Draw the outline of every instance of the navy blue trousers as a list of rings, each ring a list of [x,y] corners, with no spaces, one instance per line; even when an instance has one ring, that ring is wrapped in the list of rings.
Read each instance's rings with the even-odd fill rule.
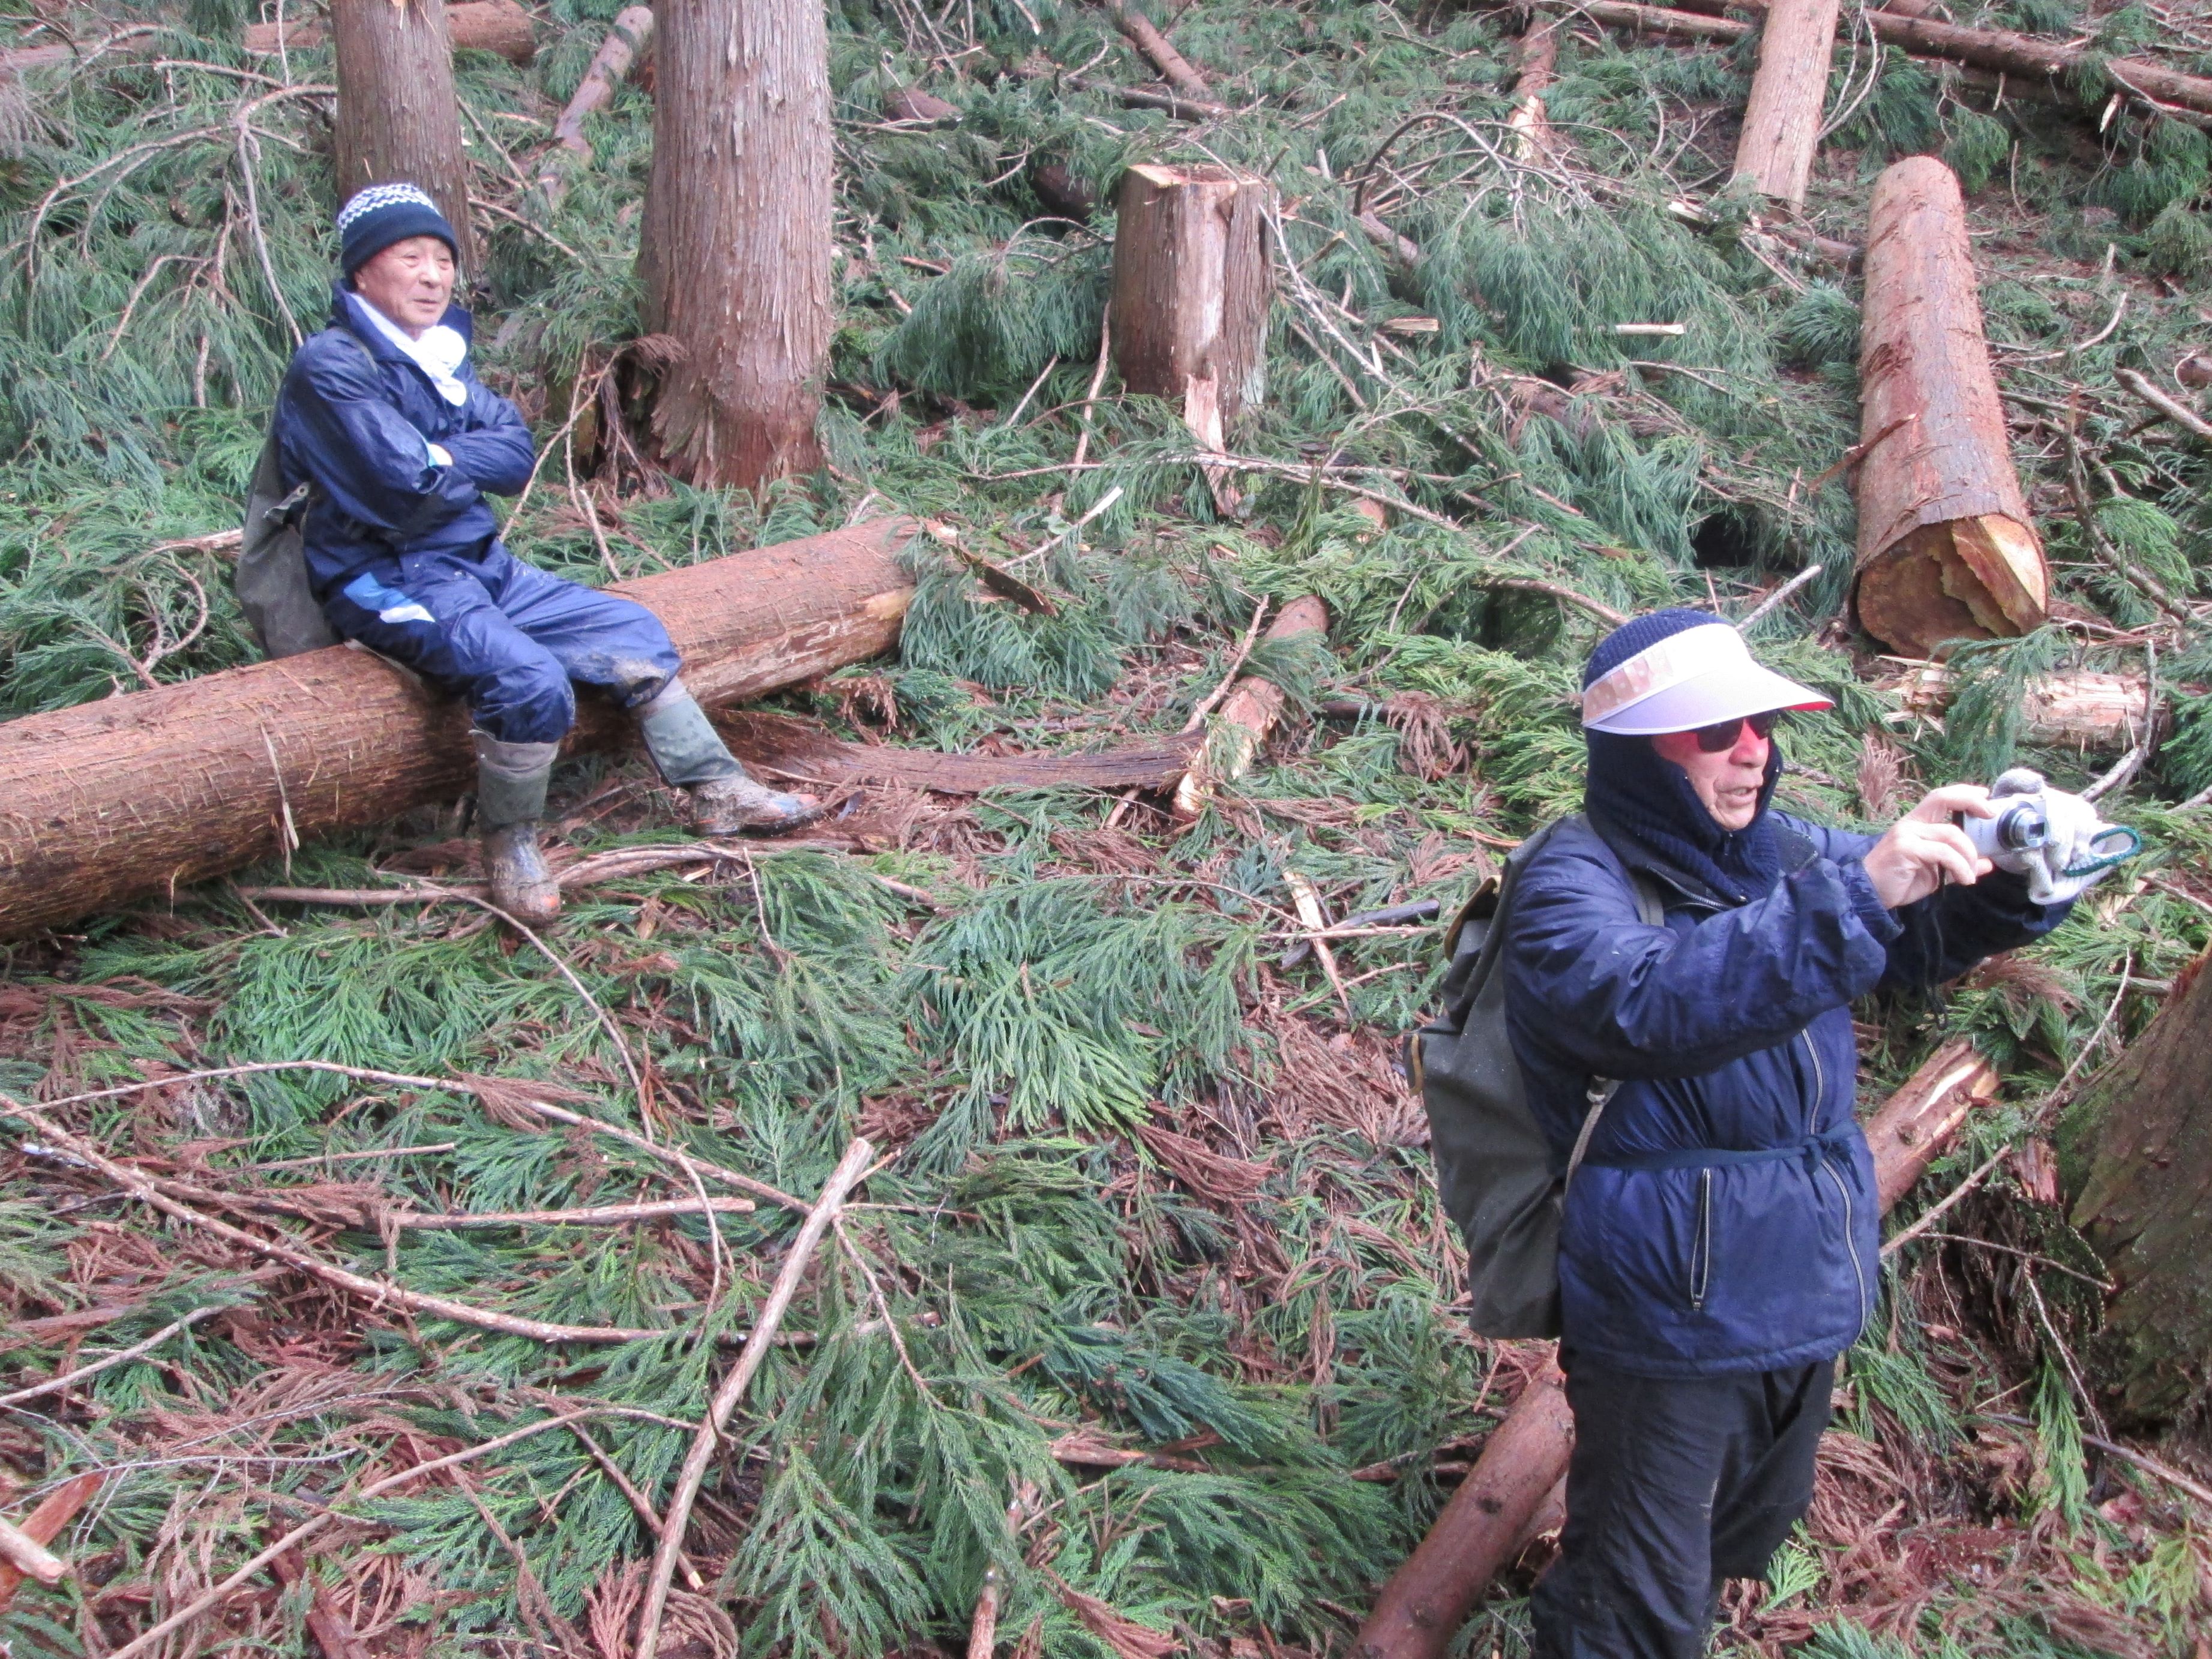
[[[1772,1555],[1811,1503],[1817,1444],[1829,1419],[1833,1361],[1765,1372],[1691,1379],[1656,1379],[1596,1370],[1566,1356],[1568,1395],[1576,1425],[1560,1556],[1532,1596],[1535,1659],[1694,1659],[1705,1653],[1723,1578],[1765,1577]]]
[[[503,742],[556,742],[570,729],[575,713],[574,683],[605,688],[625,709],[647,702],[675,676],[681,664],[662,623],[641,605],[540,571],[515,558],[495,539],[477,556],[446,553],[402,556],[358,574],[325,600],[324,612],[337,632],[405,665],[442,690],[468,701],[478,727]]]

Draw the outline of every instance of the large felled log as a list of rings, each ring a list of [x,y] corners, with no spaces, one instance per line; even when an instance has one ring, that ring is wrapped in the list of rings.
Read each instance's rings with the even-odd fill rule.
[[[489,51],[519,64],[527,64],[534,55],[536,42],[535,24],[530,12],[515,0],[459,0],[446,11],[452,48]],[[287,19],[281,33],[276,22],[250,24],[244,33],[244,46],[250,52],[271,56],[278,51],[280,40],[287,49],[305,49],[322,45],[330,38],[326,23],[319,18]]]
[[[1873,189],[1865,260],[1864,319],[1860,360],[1863,458],[1859,466],[1856,603],[1860,621],[1873,636],[1912,656],[1931,657],[1944,640],[2022,635],[2046,620],[2049,572],[2010,458],[2007,429],[1983,331],[1963,201],[1955,175],[1940,160],[1916,155],[1886,169]]]
[[[1796,206],[1804,201],[1820,131],[1840,0],[1777,0],[1768,10],[1735,158],[1735,177],[1750,180],[1762,193]]]
[[[1112,310],[1114,360],[1128,390],[1183,399],[1185,422],[1207,450],[1222,451],[1224,430],[1265,395],[1265,337],[1273,282],[1264,228],[1271,195],[1265,182],[1218,167],[1147,165],[1131,167],[1121,188],[1115,245]]]
[[[219,874],[340,830],[377,823],[415,805],[458,795],[472,775],[467,710],[367,652],[338,647],[0,725],[0,937],[14,937]],[[685,659],[685,682],[709,706],[748,698],[879,653],[896,641],[912,586],[896,556],[913,529],[909,520],[887,520],[640,579],[617,588],[654,611]],[[586,700],[570,748],[606,748],[624,740],[629,726],[609,704]]]
[[[1195,819],[1218,784],[1243,776],[1281,713],[1286,696],[1279,686],[1254,675],[1238,678],[1220,708],[1207,744],[1194,755],[1173,797],[1173,811],[1179,818]],[[1266,632],[1266,639],[1280,642],[1299,635],[1326,632],[1328,614],[1322,600],[1309,596],[1288,603]]]
[[[2114,753],[2131,748],[2144,737],[2152,697],[2147,676],[2070,670],[2029,683],[2022,696],[2021,740],[2035,746]],[[1955,691],[1953,676],[1940,665],[1913,670],[1888,685],[1898,691],[1907,710],[1940,716]]]
[[[1418,1549],[1383,1589],[1354,1642],[1354,1659],[1441,1659],[1498,1571],[1517,1556],[1547,1516],[1565,1514],[1563,1484],[1573,1447],[1574,1430],[1561,1373],[1552,1364],[1533,1377]],[[1994,1074],[1967,1044],[1955,1042],[1939,1049],[1866,1123],[1884,1210],[1914,1183],[1973,1108],[1994,1097]]]
[[[590,166],[593,152],[583,132],[586,118],[604,107],[637,55],[650,47],[654,17],[650,5],[634,5],[617,15],[554,128],[554,143],[541,163],[537,180],[550,209],[559,206],[574,172]]]
[[[2065,1116],[2059,1136],[2060,1165],[2073,1194],[2072,1222],[2102,1257],[2113,1285],[2092,1361],[2116,1388],[2127,1414],[2142,1422],[2167,1421],[2201,1403],[2212,1367],[2212,1091],[2205,1085],[2206,1054],[2212,1052],[2212,952],[2178,975],[2165,1008]]]

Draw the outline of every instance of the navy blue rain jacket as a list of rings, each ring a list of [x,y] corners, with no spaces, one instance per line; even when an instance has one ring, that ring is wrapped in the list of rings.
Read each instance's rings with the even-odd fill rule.
[[[531,433],[513,405],[483,385],[465,360],[457,372],[469,395],[462,405],[447,403],[423,370],[382,335],[365,313],[365,301],[341,285],[334,289],[331,327],[308,339],[295,355],[280,391],[274,415],[284,489],[311,481],[315,491],[301,531],[311,586],[324,603],[357,573],[404,553],[482,555],[499,530],[484,494],[518,494],[531,476],[534,458]],[[449,307],[441,322],[470,338],[473,325],[466,310]],[[432,465],[424,443],[434,441],[453,456],[452,466]]]
[[[1732,902],[1620,835],[1626,858],[1650,874],[1665,896],[1665,926],[1644,925],[1620,854],[1583,820],[1563,825],[1520,874],[1506,941],[1508,1027],[1535,1115],[1562,1169],[1585,1115],[1592,1076],[1621,1079],[1565,1197],[1559,1255],[1564,1350],[1574,1359],[1638,1376],[1682,1377],[1774,1370],[1833,1358],[1856,1340],[1874,1308],[1879,1280],[1879,1213],[1871,1157],[1854,1114],[1857,1060],[1849,1004],[1879,986],[1930,986],[1954,977],[1990,951],[2021,945],[2055,927],[2070,907],[2033,905],[2022,878],[1999,872],[1892,914],[1881,906],[1861,862],[1875,839],[1773,815],[1782,872],[1765,896]]]

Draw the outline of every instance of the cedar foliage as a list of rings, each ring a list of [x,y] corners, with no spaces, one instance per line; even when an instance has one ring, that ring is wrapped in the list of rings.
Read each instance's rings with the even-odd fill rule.
[[[544,477],[507,525],[537,562],[586,581],[842,523],[865,503],[939,519],[987,557],[1016,564],[1057,613],[995,600],[965,565],[924,545],[902,655],[788,701],[860,734],[946,750],[1174,732],[1224,672],[1255,606],[1318,592],[1330,606],[1327,653],[1256,649],[1248,662],[1310,710],[1334,697],[1182,835],[1079,793],[863,804],[880,851],[782,851],[699,881],[649,874],[582,895],[549,939],[652,1073],[649,1120],[605,1028],[544,957],[463,910],[252,909],[226,886],[14,948],[0,987],[0,1093],[51,1100],[197,1067],[297,1059],[532,1083],[805,1195],[858,1126],[896,1149],[802,1296],[744,1410],[690,1535],[714,1607],[678,1623],[717,1655],[957,1648],[987,1565],[1004,1576],[1000,1634],[1052,1659],[1108,1659],[1157,1638],[1338,1650],[1442,1500],[1426,1470],[1480,1437],[1510,1398],[1515,1356],[1470,1340],[1417,1113],[1386,1059],[1440,971],[1434,929],[1337,944],[1349,1018],[1311,960],[1283,959],[1290,870],[1338,915],[1416,897],[1450,915],[1504,839],[1578,803],[1575,673],[1597,625],[1498,578],[1540,578],[1620,608],[1717,603],[1725,612],[1811,561],[1826,573],[1755,630],[1783,671],[1830,690],[1834,713],[1793,720],[1791,809],[1864,825],[1869,744],[1910,787],[2033,759],[2077,785],[2102,763],[2021,753],[2020,693],[2057,667],[2135,665],[2142,571],[2203,615],[2209,483],[2203,453],[2136,425],[2116,368],[2163,368],[2212,276],[2201,134],[2133,111],[2104,130],[2004,106],[1895,52],[1838,55],[1832,135],[1812,206],[1824,230],[1855,236],[1876,167],[1900,149],[1941,147],[1979,195],[1985,306],[2061,598],[2097,625],[1962,653],[1948,720],[1907,720],[1856,672],[1834,618],[1853,523],[1846,485],[1814,484],[1856,436],[1856,291],[1710,202],[1716,230],[1667,205],[1723,167],[1750,58],[1578,36],[1564,49],[1550,118],[1571,149],[1561,165],[1529,162],[1500,126],[1512,77],[1510,20],[1485,10],[1316,3],[1192,9],[1171,24],[1182,48],[1241,112],[1198,131],[1034,72],[1033,53],[1100,85],[1147,74],[1101,13],[1060,0],[835,7],[840,325],[823,472],[754,501],[625,470],[636,208],[651,104],[635,83],[556,214],[526,189],[545,121],[574,88],[615,0],[553,0],[537,64],[456,67],[489,231],[477,357],[549,442]],[[117,1472],[67,1545],[82,1579],[25,1594],[0,1624],[16,1652],[107,1651],[266,1540],[353,1486],[564,1408],[658,1507],[720,1361],[771,1278],[793,1219],[781,1208],[586,1231],[544,1227],[389,1236],[251,1213],[357,1270],[489,1309],[666,1333],[590,1350],[544,1345],[356,1305],[125,1207],[9,1120],[0,1165],[1,1391],[223,1310],[70,1394],[0,1413],[0,1462],[27,1498],[87,1468]],[[226,565],[191,538],[229,527],[295,332],[326,307],[328,54],[248,59],[241,7],[198,0],[159,27],[159,62],[117,54],[0,89],[0,714],[58,708],[245,659]],[[1811,1526],[1741,1629],[1830,1658],[2186,1651],[2202,1547],[2164,1491],[2100,1462],[2063,1344],[2094,1323],[2095,1261],[2056,1212],[2011,1196],[1970,1201],[1946,1230],[2031,1255],[1924,1241],[1893,1260]],[[544,1208],[687,1194],[662,1164],[612,1141],[487,1110],[466,1092],[276,1071],[62,1109],[105,1146],[234,1193],[425,1210]],[[627,1573],[652,1547],[623,1491],[583,1440],[547,1433],[444,1483],[353,1506],[313,1565],[376,1652],[620,1652]],[[1238,437],[1249,516],[1218,514],[1174,411],[1105,393],[1086,407],[1111,255],[1104,216],[1050,216],[1027,169],[1049,161],[1109,198],[1130,160],[1209,157],[1270,173],[1285,196],[1270,398]],[[1938,1189],[2045,1126],[2045,1105],[2076,1058],[2139,1027],[2205,925],[2172,887],[2100,889],[2095,915],[1937,1001],[1866,1010],[1869,1091],[1901,1078],[1937,1040],[1972,1031],[2013,1075],[2008,1101],[1937,1171]],[[2185,888],[2212,843],[2212,646],[2157,666],[2179,714],[2124,813]],[[669,838],[668,806],[632,771],[593,763],[561,775],[564,835],[586,850]],[[337,888],[449,866],[450,823],[408,825],[302,850],[290,879]],[[299,1595],[238,1597],[176,1650],[310,1651]],[[881,118],[883,92],[925,83],[962,111],[955,128]],[[1468,1638],[1524,1650],[1524,1574]],[[1397,272],[1358,230],[1355,191],[1423,256]],[[1897,1528],[1950,1537],[1975,1571],[1954,1586]],[[1985,8],[1992,22],[2067,33],[2072,5]],[[1407,504],[1387,529],[1347,510],[1346,483]],[[2095,460],[2083,525],[2066,463],[2069,430]],[[1531,411],[1526,385],[1571,387],[1565,418]],[[2134,41],[2143,16],[2100,11],[2105,44]]]

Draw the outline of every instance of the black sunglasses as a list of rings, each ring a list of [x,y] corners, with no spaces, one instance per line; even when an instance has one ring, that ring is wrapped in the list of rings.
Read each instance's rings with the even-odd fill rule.
[[[1731,750],[1739,740],[1741,726],[1748,724],[1755,734],[1762,739],[1770,738],[1782,720],[1784,711],[1770,711],[1747,716],[1740,717],[1696,729],[1694,734],[1700,751],[1710,755]]]

